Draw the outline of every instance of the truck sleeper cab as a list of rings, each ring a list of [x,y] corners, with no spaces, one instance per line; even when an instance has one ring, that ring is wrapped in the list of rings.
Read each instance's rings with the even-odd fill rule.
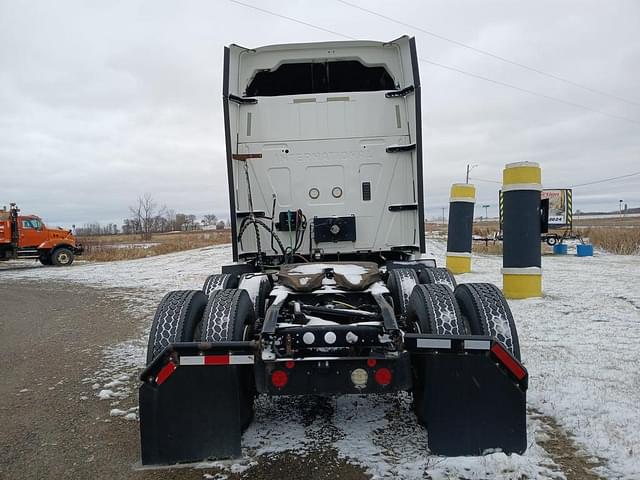
[[[370,252],[378,252],[386,258],[402,259],[424,251],[423,198],[420,117],[420,83],[415,62],[415,47],[412,39],[402,37],[390,43],[367,42],[285,45],[248,49],[232,45],[225,51],[226,77],[224,87],[232,228],[241,241],[234,245],[234,260],[251,258],[258,253],[268,256],[282,255],[281,247],[261,226],[262,234],[270,241],[257,243],[255,228],[244,228],[252,214],[277,231],[288,254],[309,258],[313,256],[369,256]],[[289,234],[293,229],[298,235],[297,242]]]

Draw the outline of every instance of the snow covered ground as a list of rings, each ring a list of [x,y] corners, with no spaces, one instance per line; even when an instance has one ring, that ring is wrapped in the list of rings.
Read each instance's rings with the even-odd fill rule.
[[[523,359],[530,373],[528,405],[532,412],[528,421],[530,446],[523,456],[497,453],[483,457],[446,458],[430,456],[426,448],[426,435],[413,416],[408,395],[386,396],[345,396],[335,399],[314,399],[260,398],[256,405],[256,419],[243,437],[246,465],[258,456],[292,450],[304,454],[320,448],[334,447],[339,455],[363,466],[376,478],[423,478],[426,472],[433,478],[563,478],[561,470],[541,445],[549,430],[538,413],[551,416],[573,437],[585,455],[602,458],[606,463],[595,471],[608,478],[640,479],[640,376],[637,365],[640,358],[640,257],[599,254],[594,257],[545,256],[543,260],[544,298],[509,302],[518,326]],[[135,393],[134,372],[143,366],[146,333],[157,301],[169,289],[199,288],[208,274],[218,272],[221,264],[231,259],[230,246],[220,246],[136,260],[97,264],[85,264],[63,269],[36,267],[0,271],[3,278],[56,279],[106,287],[139,288],[143,293],[137,298],[129,298],[130,307],[143,321],[139,338],[105,349],[105,368],[92,379],[96,393],[108,400]],[[473,273],[458,276],[458,282],[493,282],[501,286],[501,256],[473,256]],[[428,249],[443,264],[445,245],[443,240],[429,240]]]

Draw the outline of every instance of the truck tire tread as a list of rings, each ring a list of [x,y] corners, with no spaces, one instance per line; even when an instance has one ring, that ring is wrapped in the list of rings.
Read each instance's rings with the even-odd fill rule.
[[[520,350],[518,337],[513,315],[503,294],[495,285],[488,283],[467,283],[456,286],[455,295],[462,313],[468,320],[472,335],[485,335],[495,337],[520,361]]]
[[[195,327],[202,317],[207,301],[206,297],[200,290],[184,290],[182,291],[172,291],[166,294],[160,303],[155,313],[150,332],[147,353],[147,365],[171,343],[179,342],[192,341]]]

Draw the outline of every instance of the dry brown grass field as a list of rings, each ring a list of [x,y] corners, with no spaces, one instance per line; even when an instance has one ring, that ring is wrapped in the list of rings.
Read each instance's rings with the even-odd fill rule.
[[[624,255],[629,255],[640,254],[640,216],[629,216],[609,215],[611,216],[596,218],[586,218],[574,217],[574,229],[584,238],[588,238],[590,242],[597,248],[612,253]]]
[[[597,248],[613,253],[624,255],[631,255],[640,254],[640,227],[619,228],[601,227],[590,227],[580,232],[584,237],[588,237],[590,242]]]
[[[85,253],[80,257],[84,260],[101,262],[141,258],[221,244],[230,243],[232,234],[228,228],[223,230],[214,230],[187,232],[173,232],[154,234],[149,241],[142,241],[139,235],[113,235],[80,237],[80,241],[85,248]]]
[[[640,227],[640,216],[636,216],[626,215],[622,216],[618,215],[609,215],[607,216],[603,216],[596,218],[583,218],[580,216],[574,216],[574,227],[634,227],[632,226]]]
[[[140,258],[221,244],[230,243],[231,239],[230,229],[187,232],[174,232],[154,234],[150,241],[142,241],[139,235],[112,235],[79,237],[86,250],[81,259],[91,261],[110,261]],[[613,253],[626,255],[633,254],[640,254],[640,217],[624,217],[612,216],[607,218],[584,219],[577,217],[574,223],[574,230],[592,243],[596,248]],[[479,254],[502,255],[502,242],[490,240],[486,242],[475,240],[473,244],[473,252]],[[473,232],[475,236],[491,239],[500,226],[497,221],[475,221]],[[427,237],[446,239],[447,233],[447,225],[440,222],[428,222],[426,226]],[[547,253],[551,250],[547,245],[543,245],[543,253]]]
[[[574,232],[578,234],[586,241],[592,244],[598,249],[612,253],[624,255],[640,254],[640,216],[620,216],[612,215],[607,217],[591,218],[574,217]],[[486,254],[502,255],[502,242],[490,240],[499,229],[499,224],[497,220],[474,221],[473,233],[475,237],[488,238],[488,241],[473,240],[473,253]],[[439,222],[428,222],[426,226],[427,235],[432,238],[440,238],[446,241],[447,231],[447,225]],[[543,254],[551,253],[552,248],[543,243]],[[564,230],[552,230],[562,235]]]

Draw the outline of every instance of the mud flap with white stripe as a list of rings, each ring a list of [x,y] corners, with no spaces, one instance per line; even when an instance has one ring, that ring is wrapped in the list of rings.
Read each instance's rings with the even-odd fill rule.
[[[480,455],[496,451],[508,453],[523,453],[526,449],[526,394],[528,375],[523,366],[496,340],[489,337],[430,336],[408,334],[405,338],[405,346],[412,352],[414,373],[414,406],[418,419],[427,427],[429,448],[434,454],[450,456]]]
[[[139,390],[141,457],[143,465],[168,465],[214,459],[237,458],[241,456],[241,431],[252,421],[253,389],[248,387],[247,381],[253,378],[252,367],[253,355],[229,355],[229,348],[224,355],[218,350],[204,352],[192,344],[175,344],[170,346],[140,375],[143,382]],[[249,342],[224,342],[231,344],[249,344]],[[239,358],[240,362],[234,362],[233,357]]]

